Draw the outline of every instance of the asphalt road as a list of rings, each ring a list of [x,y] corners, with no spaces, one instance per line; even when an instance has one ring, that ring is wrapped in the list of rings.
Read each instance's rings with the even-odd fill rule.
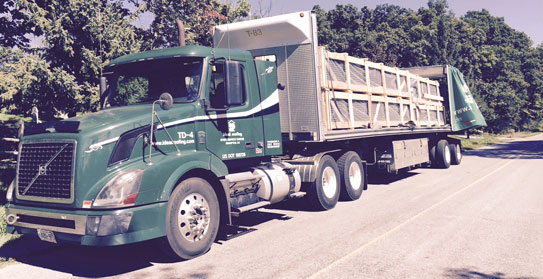
[[[0,249],[0,257],[11,257],[20,262],[0,269],[0,278],[64,278],[73,276],[90,277],[141,278],[479,278],[543,278],[543,135],[469,152],[464,156],[462,164],[446,170],[423,168],[395,176],[372,177],[367,191],[356,202],[341,202],[331,211],[313,213],[297,202],[291,202],[247,214],[236,220],[242,233],[218,240],[207,254],[193,260],[175,263],[168,262],[159,255],[152,243],[102,248],[64,245],[48,246],[31,239]]]

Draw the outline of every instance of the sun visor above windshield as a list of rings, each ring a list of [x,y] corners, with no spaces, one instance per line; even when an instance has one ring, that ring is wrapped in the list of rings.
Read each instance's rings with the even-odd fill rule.
[[[214,30],[214,48],[224,48],[250,50],[289,45],[294,45],[312,43],[312,31],[311,12],[302,12],[298,13],[288,14],[268,18],[264,18],[229,24],[216,26]]]

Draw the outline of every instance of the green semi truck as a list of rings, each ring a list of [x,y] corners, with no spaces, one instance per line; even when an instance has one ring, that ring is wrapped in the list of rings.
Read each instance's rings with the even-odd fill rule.
[[[461,162],[461,149],[458,141],[447,136],[452,133],[485,124],[460,73],[450,66],[434,66],[408,70],[389,67],[343,54],[330,52],[318,46],[315,13],[302,12],[219,26],[214,29],[214,47],[184,46],[143,52],[117,58],[105,67],[101,81],[101,110],[60,121],[26,125],[19,147],[16,177],[7,191],[7,231],[16,234],[34,234],[44,241],[69,242],[94,246],[111,246],[156,239],[167,254],[179,259],[190,259],[208,251],[216,237],[220,226],[232,224],[232,218],[242,213],[286,200],[302,198],[319,210],[333,209],[339,199],[356,201],[367,187],[367,167],[371,166],[392,172],[428,163],[443,168]]]

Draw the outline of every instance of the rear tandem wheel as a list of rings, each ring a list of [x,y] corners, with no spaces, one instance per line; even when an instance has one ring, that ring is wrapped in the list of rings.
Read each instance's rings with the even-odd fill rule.
[[[307,198],[310,204],[317,210],[328,210],[334,208],[338,201],[340,193],[340,174],[335,160],[329,155],[324,155],[319,161],[316,173],[316,178],[314,182],[309,183],[309,186]]]

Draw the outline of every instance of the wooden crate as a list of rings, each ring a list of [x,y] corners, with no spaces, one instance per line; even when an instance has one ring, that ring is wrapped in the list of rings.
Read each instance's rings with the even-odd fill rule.
[[[324,47],[319,47],[319,69],[324,115],[328,130],[385,128],[396,127],[436,127],[445,126],[443,99],[439,91],[439,83],[413,74],[395,67],[390,67],[380,63],[375,63],[363,58],[352,57],[345,53],[335,53],[327,51]]]

